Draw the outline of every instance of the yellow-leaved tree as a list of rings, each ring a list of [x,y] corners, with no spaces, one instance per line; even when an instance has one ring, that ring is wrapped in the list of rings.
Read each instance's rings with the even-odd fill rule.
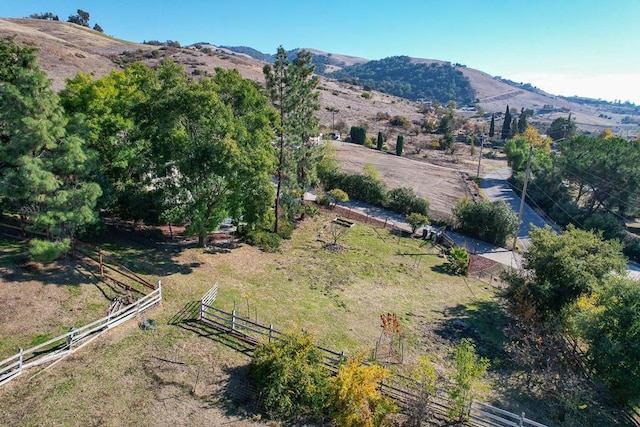
[[[384,396],[380,390],[380,383],[391,375],[387,369],[378,365],[363,365],[363,356],[349,359],[340,367],[334,380],[334,388],[333,405],[334,417],[340,426],[347,427],[371,427],[384,425],[388,414],[397,411],[396,407],[392,400]]]

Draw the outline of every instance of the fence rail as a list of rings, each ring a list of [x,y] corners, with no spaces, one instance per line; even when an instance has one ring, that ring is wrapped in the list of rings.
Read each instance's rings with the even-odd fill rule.
[[[56,362],[78,350],[106,331],[119,325],[131,319],[160,302],[162,298],[162,289],[159,281],[154,291],[117,311],[105,317],[78,328],[72,328],[69,332],[26,350],[20,349],[17,354],[0,362],[0,387],[26,371],[27,369],[50,363]]]
[[[155,289],[154,285],[138,275],[98,248],[82,243],[75,241],[71,251],[71,255],[89,268],[98,268],[99,275],[112,281],[127,291],[132,291],[144,295]]]
[[[201,299],[199,318],[202,322],[249,344],[255,346],[262,342],[269,342],[282,339],[283,333],[273,328],[273,325],[265,326],[237,315],[235,311],[228,312],[212,306],[217,294],[218,289],[217,284]],[[469,418],[468,425],[480,427],[546,427],[545,425],[526,418],[524,413],[518,415],[484,403],[473,401],[469,409]],[[391,398],[401,407],[406,409],[412,407],[419,395],[419,384],[411,378],[400,376],[396,376],[393,380],[382,384],[381,391],[387,396]],[[451,405],[445,389],[439,387],[430,400],[430,408],[434,414],[446,417]],[[315,347],[322,352],[324,366],[333,372],[337,372],[339,365],[345,360],[345,352],[339,353],[320,346]]]

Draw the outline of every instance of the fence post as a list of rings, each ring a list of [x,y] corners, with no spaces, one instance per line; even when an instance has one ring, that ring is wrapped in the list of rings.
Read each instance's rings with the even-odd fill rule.
[[[21,347],[19,350],[19,372],[23,371],[22,370],[23,364],[23,350]]]
[[[270,344],[272,339],[273,329],[273,325],[271,324],[270,323],[269,330],[268,343]]]
[[[236,313],[235,309],[232,311],[231,326],[232,331],[235,331],[235,321]]]
[[[103,258],[103,255],[100,249],[98,251],[99,257],[99,261],[100,275],[103,276],[104,276]]]
[[[204,304],[204,303],[201,299],[200,301],[200,309],[199,318],[200,320],[205,319]]]
[[[525,412],[523,411],[521,415],[520,422],[520,427],[523,427],[524,425]]]

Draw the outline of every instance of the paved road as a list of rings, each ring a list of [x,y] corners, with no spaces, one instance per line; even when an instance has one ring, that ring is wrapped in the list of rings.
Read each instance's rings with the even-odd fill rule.
[[[511,206],[514,211],[517,215],[520,209],[521,198],[512,190],[507,181],[511,174],[511,168],[505,168],[494,171],[488,173],[482,178],[480,186],[490,201],[502,200]],[[525,203],[523,211],[522,222],[518,234],[517,240],[519,247],[526,248],[530,242],[529,236],[532,226],[541,227],[548,225],[545,220],[536,213],[529,205]]]

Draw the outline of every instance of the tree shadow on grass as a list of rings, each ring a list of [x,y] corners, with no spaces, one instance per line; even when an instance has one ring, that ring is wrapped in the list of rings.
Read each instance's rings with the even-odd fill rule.
[[[506,338],[504,334],[504,328],[508,320],[502,306],[496,301],[474,301],[464,305],[460,304],[444,310],[445,318],[434,330],[437,335],[455,345],[465,338],[470,338],[474,340],[478,355],[490,359],[492,369],[502,369],[509,364],[507,355],[504,349]]]

